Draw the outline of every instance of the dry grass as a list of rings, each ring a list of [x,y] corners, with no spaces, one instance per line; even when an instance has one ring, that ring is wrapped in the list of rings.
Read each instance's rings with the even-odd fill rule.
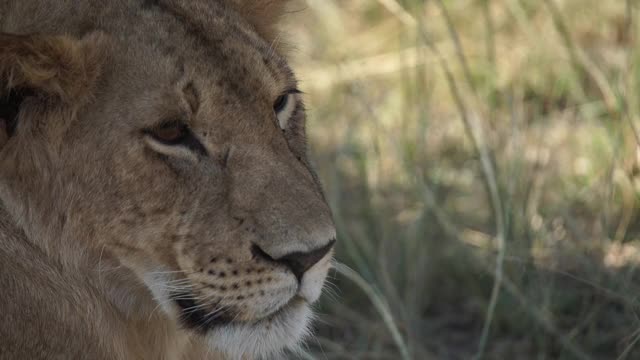
[[[308,92],[309,130],[315,160],[339,227],[338,270],[332,275],[333,289],[320,306],[321,320],[315,338],[308,342],[308,358],[328,359],[640,359],[640,284],[640,220],[637,209],[640,192],[640,22],[638,0],[402,0],[301,0],[293,5],[288,41],[298,47],[292,53],[303,91]]]

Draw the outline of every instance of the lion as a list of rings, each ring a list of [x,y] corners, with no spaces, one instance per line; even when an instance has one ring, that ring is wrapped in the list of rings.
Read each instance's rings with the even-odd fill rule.
[[[309,333],[313,303],[318,300],[332,262],[336,232],[331,212],[307,154],[303,97],[278,39],[277,20],[285,14],[285,0],[1,0],[0,5],[0,291],[0,359],[246,359],[276,356],[287,349],[294,350]]]

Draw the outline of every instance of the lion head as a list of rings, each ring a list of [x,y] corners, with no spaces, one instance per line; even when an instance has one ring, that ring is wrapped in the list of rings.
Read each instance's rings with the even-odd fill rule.
[[[331,260],[336,234],[329,208],[308,158],[305,137],[305,110],[295,77],[279,49],[274,27],[284,1],[200,0],[49,1],[9,1],[4,9],[10,16],[0,19],[0,151],[0,200],[7,213],[41,249],[62,265],[80,270],[110,260],[124,271],[133,273],[152,295],[153,305],[137,299],[138,294],[119,291],[121,311],[129,316],[140,310],[129,307],[159,307],[189,333],[205,338],[211,347],[234,356],[264,354],[294,345],[306,333],[313,303],[319,298]]]

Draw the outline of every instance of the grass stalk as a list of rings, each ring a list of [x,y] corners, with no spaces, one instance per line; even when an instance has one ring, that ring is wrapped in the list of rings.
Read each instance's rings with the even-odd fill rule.
[[[504,257],[506,253],[506,237],[504,215],[496,174],[492,160],[482,132],[476,120],[469,114],[461,93],[458,88],[455,78],[446,61],[441,55],[437,48],[427,37],[423,31],[425,40],[433,53],[438,59],[441,67],[445,74],[446,81],[459,114],[465,126],[466,132],[471,139],[476,152],[479,156],[485,183],[488,190],[489,199],[493,209],[496,234],[495,238],[496,242],[497,252],[495,263],[494,280],[486,316],[475,359],[481,359],[486,348],[490,330],[501,289],[503,275]]]
[[[340,274],[355,284],[365,293],[381,316],[395,343],[399,350],[403,360],[411,360],[409,350],[396,324],[388,305],[383,297],[376,288],[364,279],[355,271],[343,264],[336,262],[334,265],[335,270]]]

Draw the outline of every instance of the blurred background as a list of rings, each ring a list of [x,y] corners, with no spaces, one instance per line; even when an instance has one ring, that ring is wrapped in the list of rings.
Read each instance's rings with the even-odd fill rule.
[[[312,156],[333,209],[339,232],[337,263],[320,306],[314,335],[297,358],[329,359],[640,359],[640,220],[638,212],[640,186],[640,0],[297,0],[292,4],[281,43],[288,50],[307,100]]]

